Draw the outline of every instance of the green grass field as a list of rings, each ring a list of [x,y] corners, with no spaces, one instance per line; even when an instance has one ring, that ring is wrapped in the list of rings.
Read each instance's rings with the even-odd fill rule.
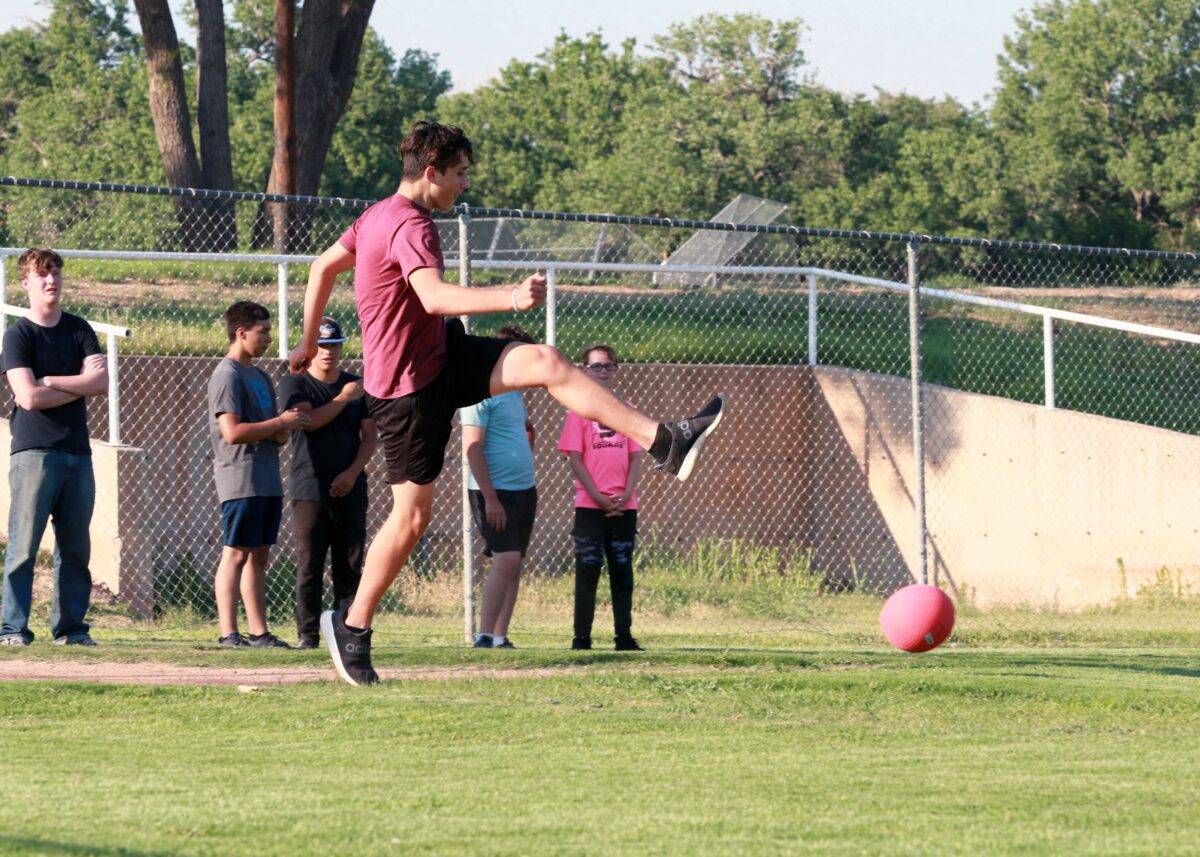
[[[1189,853],[1198,834],[1195,723],[1200,714],[1195,652],[956,650],[915,657],[862,648],[766,653],[708,649],[625,656],[530,649],[506,652],[386,646],[376,658],[381,665],[485,665],[484,672],[396,681],[368,690],[328,684],[269,687],[249,695],[230,687],[134,687],[22,682],[0,685],[0,751],[10,778],[10,799],[0,803],[0,850],[7,854],[462,853],[502,854],[677,853]],[[322,663],[315,653],[232,653],[178,643],[148,649],[158,659],[229,665]],[[116,646],[80,654],[37,645],[29,654],[107,660]]]

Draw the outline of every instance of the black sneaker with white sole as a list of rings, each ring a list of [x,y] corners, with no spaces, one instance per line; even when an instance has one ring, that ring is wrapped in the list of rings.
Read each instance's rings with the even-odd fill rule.
[[[666,457],[655,465],[655,469],[674,475],[681,481],[686,481],[692,474],[697,460],[707,439],[718,427],[723,417],[725,401],[723,394],[718,394],[697,414],[687,419],[664,423],[671,435],[671,445]]]
[[[92,637],[87,633],[70,636],[58,637],[53,639],[53,644],[64,646],[76,645],[88,647],[94,647],[98,645]]]
[[[324,611],[320,618],[321,633],[325,640],[336,670],[343,680],[352,685],[370,685],[379,682],[378,675],[371,665],[371,630],[352,630],[345,625],[346,610],[342,608],[337,611]]]
[[[292,648],[289,644],[278,638],[273,634],[269,632],[261,635],[250,634],[248,638],[248,644],[251,647],[264,648],[279,648],[288,649]]]
[[[474,648],[478,648],[489,649],[493,647],[493,637],[489,634],[481,633],[477,635],[473,645]]]
[[[319,648],[319,636],[315,633],[301,633],[298,637],[298,641],[296,645],[296,649],[314,649]]]

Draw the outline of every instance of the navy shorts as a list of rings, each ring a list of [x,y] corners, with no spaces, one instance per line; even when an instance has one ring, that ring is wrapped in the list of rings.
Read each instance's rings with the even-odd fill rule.
[[[253,548],[275,545],[280,527],[282,510],[282,497],[249,497],[226,501],[221,504],[223,527],[223,542],[226,547]]]

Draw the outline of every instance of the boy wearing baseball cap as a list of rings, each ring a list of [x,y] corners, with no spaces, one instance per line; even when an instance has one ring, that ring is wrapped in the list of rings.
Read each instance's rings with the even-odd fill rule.
[[[317,354],[303,373],[284,377],[278,387],[285,408],[300,408],[310,411],[310,423],[292,434],[292,463],[287,492],[296,542],[296,621],[300,648],[317,648],[326,556],[330,555],[335,608],[354,595],[361,575],[366,537],[367,479],[363,469],[378,445],[375,424],[366,411],[360,376],[341,370],[340,363],[345,336],[340,323],[325,315],[319,328]]]

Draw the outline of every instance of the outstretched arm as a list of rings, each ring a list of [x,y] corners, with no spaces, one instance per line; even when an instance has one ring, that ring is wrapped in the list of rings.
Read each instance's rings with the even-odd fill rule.
[[[435,268],[420,268],[410,273],[409,282],[427,312],[433,315],[446,316],[472,315],[499,312],[526,311],[544,303],[546,292],[546,278],[540,274],[532,275],[519,284],[511,284],[488,288],[468,288],[444,282],[440,271]]]
[[[330,246],[311,265],[305,294],[303,330],[300,342],[289,354],[289,368],[294,374],[306,369],[316,352],[319,327],[330,297],[337,275],[353,267],[356,255],[345,248],[339,241]]]

